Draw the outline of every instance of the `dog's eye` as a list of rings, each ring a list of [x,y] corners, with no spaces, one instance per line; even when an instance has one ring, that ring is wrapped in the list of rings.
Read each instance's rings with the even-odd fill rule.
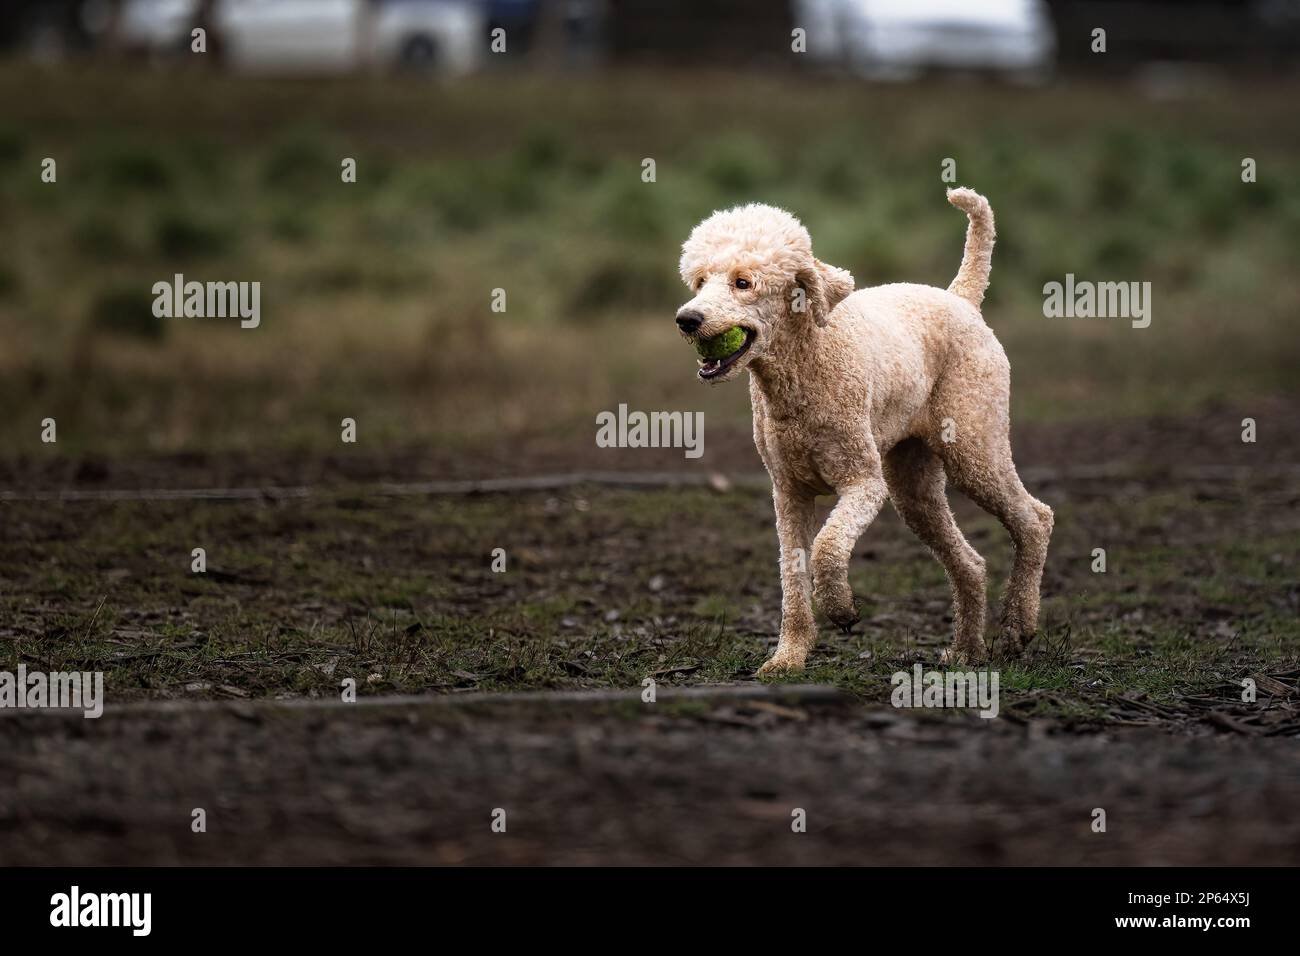
[[[743,290],[751,288],[751,284],[750,281],[742,277],[740,277],[735,280],[735,288]]]

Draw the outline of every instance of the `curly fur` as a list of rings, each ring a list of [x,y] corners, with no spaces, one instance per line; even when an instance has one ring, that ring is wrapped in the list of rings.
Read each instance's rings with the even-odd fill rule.
[[[813,603],[833,622],[846,628],[859,618],[846,572],[853,547],[888,497],[908,527],[934,552],[950,579],[955,607],[953,643],[945,655],[955,663],[985,661],[986,565],[957,527],[944,491],[948,480],[1004,523],[1016,549],[1000,615],[1003,648],[1017,654],[1036,632],[1041,579],[1053,522],[1053,511],[1024,490],[1013,463],[1009,439],[1009,362],[978,309],[988,284],[995,231],[988,200],[969,189],[953,189],[947,198],[970,217],[963,260],[949,290],[913,284],[893,284],[855,291],[851,274],[814,258],[809,233],[793,215],[771,206],[753,204],[715,213],[696,227],[684,244],[679,272],[694,296],[677,314],[702,321],[686,337],[710,337],[739,325],[751,339],[748,350],[709,382],[714,385],[749,370],[755,444],[772,479],[782,582],[782,617],[778,647],[759,673],[802,668],[816,637]],[[836,493],[839,501],[820,530],[814,524],[815,496]]]

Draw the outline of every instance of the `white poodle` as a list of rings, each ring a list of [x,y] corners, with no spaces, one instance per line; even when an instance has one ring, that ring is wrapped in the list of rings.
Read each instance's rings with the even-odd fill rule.
[[[853,292],[854,277],[813,257],[809,233],[792,214],[758,203],[715,213],[696,227],[684,245],[679,272],[695,296],[676,313],[677,326],[694,345],[739,328],[744,340],[729,356],[701,361],[698,376],[709,384],[726,381],[748,368],[756,444],[773,482],[783,597],[779,643],[759,673],[802,668],[816,637],[812,598],[831,621],[847,629],[859,618],[846,573],[853,546],[888,496],[909,528],[934,552],[950,579],[955,605],[955,639],[944,657],[955,664],[985,662],[986,563],[961,534],[945,496],[946,477],[1005,525],[1016,548],[1001,615],[1003,649],[1017,654],[1036,633],[1042,575],[1054,513],[1024,489],[1012,460],[1009,438],[1009,362],[978,310],[988,283],[995,231],[988,200],[965,188],[950,190],[947,199],[970,217],[963,260],[949,290],[913,284],[892,284]],[[839,500],[821,530],[814,529],[814,496],[835,493]]]

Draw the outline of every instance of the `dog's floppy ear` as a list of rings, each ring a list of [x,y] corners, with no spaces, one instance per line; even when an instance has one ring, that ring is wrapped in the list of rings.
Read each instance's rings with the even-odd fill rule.
[[[825,326],[833,309],[854,290],[854,278],[848,271],[822,262],[814,258],[811,266],[800,270],[796,276],[796,281],[804,293],[805,311],[810,312],[818,328]]]
[[[853,292],[855,287],[855,279],[849,271],[824,263],[819,260],[814,260],[824,286],[826,303],[826,317],[845,298]],[[825,318],[820,324],[825,325]]]

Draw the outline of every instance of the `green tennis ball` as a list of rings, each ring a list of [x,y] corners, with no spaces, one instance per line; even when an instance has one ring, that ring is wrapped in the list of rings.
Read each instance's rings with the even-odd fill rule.
[[[697,341],[696,348],[700,357],[709,360],[719,360],[724,359],[733,354],[741,348],[745,341],[745,334],[742,328],[736,326],[719,335]]]

